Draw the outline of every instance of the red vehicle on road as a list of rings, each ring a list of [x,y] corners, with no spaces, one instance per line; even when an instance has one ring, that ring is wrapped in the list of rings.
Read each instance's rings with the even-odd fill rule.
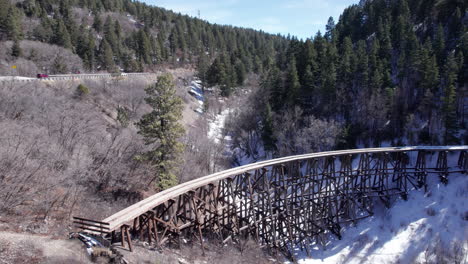
[[[48,74],[44,74],[38,73],[37,76],[37,78],[40,78],[38,79],[43,78],[48,78],[49,77]]]

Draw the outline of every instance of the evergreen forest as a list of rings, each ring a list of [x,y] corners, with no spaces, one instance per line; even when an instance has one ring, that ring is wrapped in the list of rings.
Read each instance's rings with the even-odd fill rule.
[[[299,127],[312,117],[339,125],[335,148],[351,148],[363,140],[365,145],[378,145],[385,141],[393,145],[414,144],[459,144],[466,141],[468,57],[468,2],[461,0],[364,0],[345,9],[337,22],[330,17],[324,32],[311,33],[311,37],[305,40],[290,36],[274,35],[250,29],[212,24],[203,20],[131,0],[32,0],[18,1],[0,0],[0,41],[12,41],[10,56],[15,57],[31,57],[36,54],[24,54],[20,44],[22,40],[27,40],[59,45],[80,57],[83,71],[134,72],[152,71],[166,67],[196,67],[199,77],[207,87],[215,87],[220,95],[226,97],[233,96],[251,75],[260,79],[260,96],[256,96],[256,113],[249,114],[255,126],[244,130],[255,130],[261,139],[266,150],[277,151],[280,143],[276,133],[282,129],[281,120],[290,112],[300,113],[295,117]],[[71,71],[65,61],[54,61],[54,69],[45,69],[57,73]],[[132,28],[123,24],[123,19],[134,21]]]

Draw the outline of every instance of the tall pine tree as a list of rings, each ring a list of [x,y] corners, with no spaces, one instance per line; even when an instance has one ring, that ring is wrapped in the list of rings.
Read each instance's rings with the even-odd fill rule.
[[[445,86],[443,102],[443,111],[445,128],[444,141],[445,144],[456,144],[460,142],[457,137],[458,129],[458,125],[456,113],[457,108],[456,103],[456,80],[458,69],[455,59],[454,54],[451,52],[447,59],[445,67]]]
[[[156,181],[158,190],[165,190],[177,184],[178,182],[176,174],[177,170],[177,163],[183,147],[179,140],[184,133],[184,128],[178,123],[182,116],[182,108],[183,110],[182,100],[176,95],[176,91],[174,87],[172,76],[167,73],[158,78],[157,83],[146,88],[147,97],[145,98],[145,102],[152,107],[152,111],[142,117],[140,121],[136,124],[139,129],[138,133],[143,136],[146,145],[150,145],[152,149],[138,157],[141,160],[149,163],[154,170],[154,175],[153,181]]]

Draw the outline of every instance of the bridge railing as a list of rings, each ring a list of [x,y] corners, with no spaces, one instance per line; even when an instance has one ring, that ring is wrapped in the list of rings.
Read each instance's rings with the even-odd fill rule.
[[[73,223],[75,227],[79,229],[84,230],[89,233],[98,234],[105,234],[110,232],[109,225],[109,223],[93,220],[81,218],[79,217],[73,217]]]
[[[122,246],[125,240],[131,248],[131,238],[146,239],[158,246],[182,236],[197,238],[204,249],[204,236],[218,239],[225,243],[231,240],[238,242],[241,238],[252,237],[269,250],[279,250],[292,258],[292,249],[297,248],[306,249],[311,243],[325,243],[329,235],[341,236],[341,227],[346,224],[373,215],[373,205],[378,199],[388,207],[397,196],[406,199],[409,192],[414,189],[426,189],[432,176],[437,176],[442,182],[447,183],[453,173],[466,173],[468,169],[468,146],[456,146],[452,147],[410,147],[362,149],[316,153],[282,158],[255,163],[217,173],[184,183],[145,199],[101,221],[108,224],[111,241],[120,241],[115,234],[119,233]]]
[[[67,74],[49,75],[48,77],[38,78],[19,78],[22,76],[11,76],[11,78],[0,78],[0,83],[21,82],[28,82],[45,81],[58,80],[56,81],[65,80],[91,79],[113,78],[117,77],[136,76],[155,75],[158,73],[117,73],[119,74],[113,73],[105,73],[101,74]]]

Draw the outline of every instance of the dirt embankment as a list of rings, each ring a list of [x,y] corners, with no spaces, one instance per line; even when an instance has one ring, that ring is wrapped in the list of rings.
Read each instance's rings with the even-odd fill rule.
[[[0,231],[0,264],[27,263],[92,263],[87,255],[82,243],[78,240],[59,239],[55,239],[49,236],[34,235],[25,233],[15,233],[4,231]]]
[[[222,246],[214,243],[205,243],[205,255],[201,250],[199,243],[185,243],[179,248],[169,248],[159,249],[149,245],[145,242],[136,242],[134,246],[134,251],[130,252],[126,249],[117,246],[118,251],[123,254],[125,260],[129,263],[137,263],[178,264],[207,264],[211,263],[228,264],[235,264],[254,263],[265,264],[282,263],[280,259],[276,260],[258,248],[258,245],[252,241],[249,241],[242,252],[234,244]],[[33,263],[62,264],[62,263],[73,264],[89,264],[94,263],[88,255],[84,246],[79,240],[72,240],[64,238],[55,238],[50,236],[36,235],[25,233],[15,233],[7,231],[0,231],[0,264]],[[102,258],[96,263],[107,263],[106,259]]]

